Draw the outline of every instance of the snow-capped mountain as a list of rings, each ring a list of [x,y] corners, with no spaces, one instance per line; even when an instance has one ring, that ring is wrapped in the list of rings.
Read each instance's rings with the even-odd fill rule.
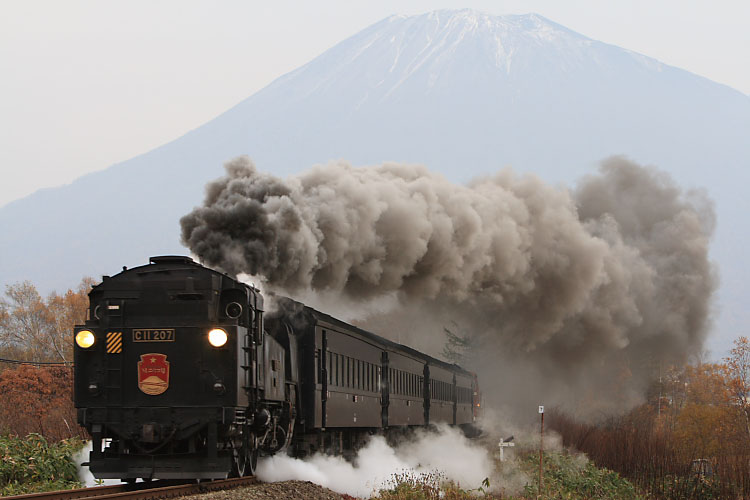
[[[202,201],[204,183],[223,174],[222,162],[241,153],[252,157],[260,169],[284,176],[330,160],[343,158],[355,164],[370,164],[388,160],[422,163],[459,182],[509,165],[519,171],[534,172],[546,181],[572,183],[603,158],[618,153],[669,171],[683,186],[705,188],[718,205],[719,227],[714,255],[723,270],[721,328],[727,331],[750,318],[744,310],[750,273],[741,251],[750,241],[746,198],[740,189],[750,170],[750,97],[732,89],[633,52],[587,38],[537,15],[493,16],[469,10],[433,12],[416,16],[393,16],[376,23],[276,81],[203,126],[166,145],[57,189],[46,189],[0,208],[0,284],[29,279],[45,290],[73,287],[83,275],[108,274],[122,266],[142,263],[149,255],[186,252],[179,244],[179,218]]]

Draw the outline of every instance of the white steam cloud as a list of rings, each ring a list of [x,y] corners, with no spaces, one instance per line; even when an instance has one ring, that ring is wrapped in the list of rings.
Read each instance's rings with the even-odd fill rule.
[[[359,451],[353,463],[348,462],[341,457],[317,454],[305,460],[297,459],[284,455],[277,455],[261,460],[258,467],[257,476],[264,481],[271,482],[296,479],[310,481],[338,492],[366,498],[384,486],[396,473],[427,474],[439,472],[465,489],[478,488],[485,478],[493,478],[493,467],[491,458],[485,449],[466,439],[459,430],[441,425],[437,432],[419,431],[414,439],[391,448],[382,436],[375,436]]]

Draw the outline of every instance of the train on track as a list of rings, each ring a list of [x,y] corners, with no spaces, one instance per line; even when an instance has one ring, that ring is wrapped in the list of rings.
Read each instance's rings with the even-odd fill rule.
[[[151,257],[149,264],[107,276],[89,292],[89,320],[75,328],[75,365],[74,398],[79,423],[90,432],[93,447],[87,464],[96,478],[143,479],[213,479],[254,474],[259,456],[285,452],[300,457],[317,452],[347,454],[358,448],[373,434],[391,435],[441,422],[460,426],[470,433],[478,415],[480,394],[475,374],[349,324],[290,299],[278,298],[273,312],[266,312],[261,291],[224,274],[203,266],[184,256]]]

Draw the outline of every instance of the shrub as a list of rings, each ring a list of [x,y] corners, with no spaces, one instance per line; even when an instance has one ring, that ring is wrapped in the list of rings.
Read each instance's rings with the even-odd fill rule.
[[[83,441],[77,437],[51,444],[42,436],[38,434],[31,434],[24,438],[5,436],[0,436],[0,494],[4,496],[35,492],[75,488],[81,486],[78,477],[78,468],[71,457],[83,447]]]
[[[424,473],[408,472],[396,473],[386,483],[386,487],[380,490],[377,495],[372,497],[371,500],[476,500],[479,493],[484,493],[485,497],[490,497],[483,488],[490,486],[486,479],[481,489],[465,491],[453,482],[446,479],[444,475],[438,472]]]
[[[38,433],[53,441],[57,441],[75,436],[85,437],[85,430],[76,424],[76,412],[72,400],[72,369],[68,367],[37,367],[30,365],[22,365],[16,368],[3,370],[0,374],[0,394],[4,395],[0,402],[0,432],[22,436],[32,433]]]

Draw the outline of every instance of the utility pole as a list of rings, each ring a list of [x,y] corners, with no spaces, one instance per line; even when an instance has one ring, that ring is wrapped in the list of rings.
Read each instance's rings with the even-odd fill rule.
[[[538,498],[542,498],[543,476],[543,459],[544,441],[543,443],[544,435],[544,406],[540,405],[538,408],[539,413],[541,417],[541,429],[540,444],[539,467],[539,483]]]

